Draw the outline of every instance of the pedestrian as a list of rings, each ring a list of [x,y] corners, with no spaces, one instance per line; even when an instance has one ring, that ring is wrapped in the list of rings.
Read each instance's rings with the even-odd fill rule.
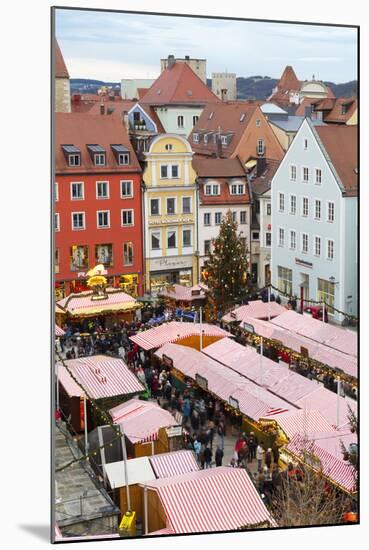
[[[191,417],[191,425],[193,430],[197,432],[199,429],[200,424],[200,420],[198,411],[194,408],[193,409]]]
[[[213,442],[215,427],[213,421],[209,421],[208,424],[207,432],[208,438],[210,444],[211,450],[213,447]]]
[[[263,457],[264,453],[264,450],[260,444],[257,447],[256,451],[256,455],[257,463],[258,470],[261,470],[262,466]]]
[[[252,462],[256,457],[256,450],[258,442],[256,437],[253,431],[251,431],[249,435],[248,441],[249,451],[249,462]]]
[[[205,464],[205,468],[211,468],[212,456],[212,451],[210,447],[208,446],[206,446],[204,450],[204,456]]]
[[[241,436],[240,435],[236,441],[234,448],[234,456],[235,460],[239,461],[239,455],[241,448],[245,445],[245,441],[243,437]]]
[[[272,449],[270,448],[268,448],[265,454],[265,464],[268,469],[269,470],[271,466],[272,460]]]
[[[278,465],[279,461],[279,449],[277,445],[275,443],[272,447],[272,451],[273,461],[275,465]]]
[[[248,449],[247,443],[244,441],[242,446],[238,452],[238,466],[241,466],[246,467],[246,463],[248,455],[249,450]]]
[[[274,494],[277,491],[281,485],[282,480],[280,471],[277,463],[273,465],[272,478],[272,490]]]
[[[183,403],[182,407],[183,419],[183,425],[186,425],[190,418],[191,411],[191,407],[189,398],[186,398]]]
[[[167,378],[167,380],[164,387],[164,395],[166,400],[169,401],[171,400],[172,388],[172,386],[169,380]]]
[[[217,446],[217,448],[215,452],[215,463],[217,467],[222,466],[222,462],[224,454],[224,453],[220,446]]]
[[[217,429],[217,435],[218,443],[223,451],[224,451],[224,443],[225,431],[224,426],[222,422],[219,422]]]
[[[201,444],[195,434],[195,438],[194,441],[193,446],[196,456],[198,462],[200,463],[200,462]]]
[[[205,446],[203,445],[201,445],[201,449],[199,458],[200,460],[200,465],[201,469],[204,469],[205,465]]]

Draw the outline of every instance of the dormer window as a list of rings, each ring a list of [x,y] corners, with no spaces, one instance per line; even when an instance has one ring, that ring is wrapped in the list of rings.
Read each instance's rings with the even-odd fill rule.
[[[210,112],[208,116],[208,120],[211,120],[213,116],[214,112]]]
[[[209,196],[214,195],[219,195],[220,193],[220,189],[219,184],[206,184],[205,187],[205,195]]]
[[[115,144],[110,146],[116,159],[118,165],[127,165],[130,163],[130,159],[129,150],[124,146],[120,144]]]
[[[206,133],[204,136],[204,144],[207,144],[208,142],[208,136]]]
[[[80,161],[80,154],[75,154],[71,155],[68,155],[68,165],[71,166],[80,166],[81,162]]]
[[[199,143],[199,135],[198,133],[194,133],[193,136],[193,142],[195,143]]]
[[[240,117],[240,122],[243,122],[245,118],[246,114],[245,116],[245,113],[242,113]]]
[[[346,115],[348,110],[348,106],[346,104],[342,104],[344,105],[341,105],[341,115]]]
[[[129,163],[129,154],[127,153],[120,153],[118,157],[118,164],[121,165],[128,165]]]
[[[87,147],[92,159],[95,166],[105,166],[106,164],[106,153],[105,149],[101,146],[97,144],[88,144]]]
[[[97,153],[99,154],[94,154],[94,165],[97,166],[105,166],[105,153]]]
[[[231,194],[234,195],[240,195],[244,194],[244,184],[232,184],[231,187]]]
[[[221,144],[227,146],[228,144],[228,137],[226,136],[221,136]]]
[[[80,149],[75,146],[71,144],[67,144],[69,145],[62,145],[62,149],[65,156],[69,167],[80,166],[81,164],[81,154]]]

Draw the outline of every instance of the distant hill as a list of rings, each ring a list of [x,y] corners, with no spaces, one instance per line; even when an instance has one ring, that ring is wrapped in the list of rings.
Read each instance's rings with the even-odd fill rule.
[[[248,77],[239,77],[236,79],[237,83],[237,95],[238,99],[258,99],[262,100],[271,95],[273,89],[279,80],[268,76],[257,75]],[[120,83],[116,82],[106,82],[99,80],[87,79],[81,78],[75,79],[70,79],[71,91],[73,92],[78,90],[85,93],[96,93],[101,86],[110,86],[115,89],[120,87]],[[357,80],[344,83],[338,84],[326,81],[325,84],[331,88],[336,97],[350,97],[353,91],[357,92]],[[207,85],[211,89],[211,79],[207,79]]]

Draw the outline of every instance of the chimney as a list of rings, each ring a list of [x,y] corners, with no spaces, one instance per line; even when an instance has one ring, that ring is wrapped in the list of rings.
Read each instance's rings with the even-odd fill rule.
[[[189,63],[188,62],[190,61],[190,57],[191,56],[187,55],[185,57],[185,61],[188,65]]]
[[[105,114],[105,105],[106,104],[102,103],[100,105],[100,114],[103,115]]]
[[[306,106],[305,109],[305,118],[312,118],[311,115],[312,115],[312,111],[313,109],[311,105],[310,106]]]
[[[129,132],[129,124],[128,111],[123,111],[122,116],[124,126],[127,132]]]
[[[259,157],[257,158],[256,177],[257,177],[261,176],[264,172],[266,168],[266,158],[264,157]]]
[[[174,67],[175,61],[176,63],[175,57],[174,55],[168,55],[168,69],[172,69],[173,65]]]

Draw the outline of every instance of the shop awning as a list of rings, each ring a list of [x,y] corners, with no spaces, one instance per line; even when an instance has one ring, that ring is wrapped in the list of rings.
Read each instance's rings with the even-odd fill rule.
[[[277,527],[276,523],[264,504],[249,476],[245,470],[226,467],[217,467],[168,478],[161,479],[145,484],[150,489],[156,490],[165,512],[168,526],[177,534],[206,532],[244,529],[266,523],[271,527]]]
[[[287,438],[291,439],[295,433],[303,434],[314,433],[336,433],[336,431],[333,427],[322,415],[319,411],[313,410],[294,410],[278,414],[269,414],[265,416],[265,419],[260,419],[260,422],[274,420],[284,432]]]
[[[169,453],[164,453],[150,457],[150,462],[157,478],[164,478],[199,470],[199,466],[196,460],[194,452],[190,450],[181,450]]]
[[[250,318],[261,319],[268,319],[268,317],[273,318],[277,316],[286,311],[286,308],[274,301],[272,302],[264,302],[261,300],[254,300],[256,301],[251,301],[246,305],[241,306],[233,310],[224,316],[223,315],[222,321],[228,322],[232,322],[237,321],[241,322],[241,327],[244,319]]]

